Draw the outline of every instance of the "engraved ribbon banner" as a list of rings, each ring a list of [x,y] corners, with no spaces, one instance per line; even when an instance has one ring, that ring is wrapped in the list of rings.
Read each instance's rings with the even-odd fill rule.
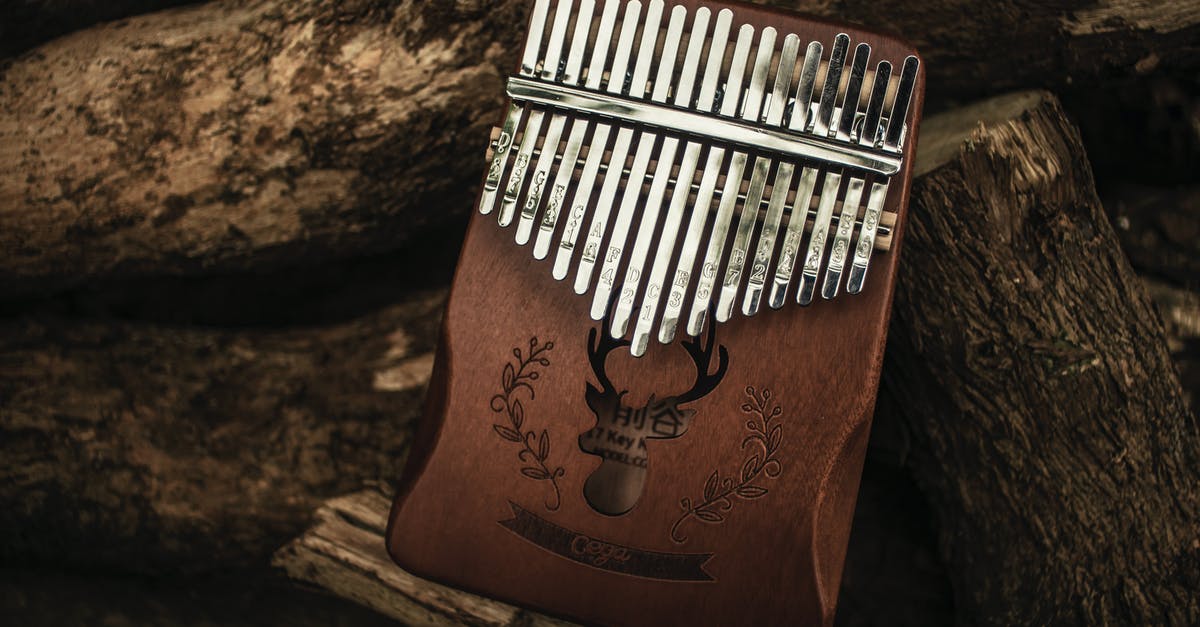
[[[514,518],[498,521],[501,525],[532,543],[567,559],[593,567],[618,573],[654,579],[685,581],[714,581],[713,577],[703,570],[703,566],[712,557],[711,553],[674,553],[647,551],[612,543],[561,527],[538,516],[510,501],[510,506],[514,514]]]

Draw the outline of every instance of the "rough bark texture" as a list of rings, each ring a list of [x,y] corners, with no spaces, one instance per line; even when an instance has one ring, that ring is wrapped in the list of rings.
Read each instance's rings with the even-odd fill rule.
[[[1140,272],[1195,289],[1200,289],[1200,185],[1185,185],[1173,187],[1154,187],[1125,182],[1116,185],[1107,192],[1106,205],[1113,217],[1121,243],[1131,262]],[[1200,120],[1197,128],[1200,135]]]
[[[263,566],[272,550],[302,530],[312,510],[325,498],[360,487],[364,480],[391,480],[399,474],[410,428],[428,378],[444,292],[437,291],[350,322],[314,328],[236,330],[27,317],[0,323],[0,498],[0,557],[13,561],[84,564],[88,567],[151,573]]]
[[[1200,532],[1195,522],[1200,519],[1200,430],[1185,406],[1159,321],[1142,285],[1132,271],[1099,204],[1077,132],[1050,94],[1028,93],[927,120],[923,128],[921,177],[915,185],[884,377],[885,387],[901,408],[912,440],[910,463],[937,516],[942,551],[954,588],[959,621],[965,624],[1195,624],[1200,621]]]
[[[149,14],[94,28],[48,43],[0,68],[0,162],[15,165],[0,172],[0,300],[68,288],[96,279],[189,275],[276,267],[397,249],[423,235],[428,227],[461,218],[471,204],[488,127],[500,118],[502,77],[512,65],[528,3],[521,0],[402,1],[258,0],[249,4],[216,3]],[[1078,84],[1158,68],[1195,69],[1200,31],[1200,2],[1191,0],[1148,7],[1132,0],[1043,4],[946,0],[930,3],[817,0],[775,0],[778,5],[899,32],[914,40],[927,56],[933,99],[945,102],[1016,86]],[[113,16],[143,5],[116,3]],[[91,5],[82,1],[77,12],[83,18]]]
[[[1200,3],[1196,0],[1171,0],[1147,3],[1140,0],[1061,0],[1054,2],[947,0],[912,2],[901,0],[767,0],[772,4],[787,6],[832,19],[855,22],[895,32],[912,42],[928,61],[930,100],[960,100],[1031,86],[1054,87],[1083,84],[1167,68],[1196,69],[1200,25]]]
[[[1178,371],[1183,389],[1189,393],[1189,403],[1194,415],[1200,408],[1200,292],[1185,290],[1157,280],[1147,279],[1146,284],[1147,290],[1154,302],[1166,329],[1169,349]]]
[[[0,299],[78,285],[94,278],[184,275],[276,267],[399,248],[427,229],[462,217],[472,204],[469,182],[477,179],[488,128],[502,103],[501,73],[495,62],[507,67],[522,12],[502,9],[503,2],[288,2],[263,0],[173,9],[91,29],[46,44],[3,69],[0,94],[0,182]]]

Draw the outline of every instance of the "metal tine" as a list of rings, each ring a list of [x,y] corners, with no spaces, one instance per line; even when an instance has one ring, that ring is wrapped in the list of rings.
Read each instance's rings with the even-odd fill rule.
[[[873,148],[877,142],[883,106],[891,75],[891,63],[885,60],[880,62],[877,67],[872,90],[864,120],[864,124],[859,136],[859,144],[865,147]]]
[[[795,163],[784,161],[779,164],[772,183],[772,193],[760,233],[758,246],[747,282],[747,288],[743,302],[742,312],[746,315],[755,315],[759,309],[774,248],[795,169]],[[799,52],[799,38],[790,34],[785,40],[784,49],[781,56],[780,73],[776,80],[776,92],[772,98],[784,105]],[[815,78],[815,69],[810,73],[806,72],[810,64],[819,65],[821,45],[811,41],[801,72],[801,81],[809,80],[808,86],[799,85],[795,112],[802,106],[806,107],[812,91],[812,83]],[[802,104],[799,97],[801,92],[805,93]],[[789,128],[793,128],[795,124],[789,124]],[[788,74],[783,74],[785,67]]]
[[[571,132],[544,211],[535,243],[533,254],[536,259],[544,259],[548,254],[563,205],[590,122],[589,118],[575,118],[572,123]],[[620,6],[622,0],[607,0],[600,21],[585,83],[586,88],[596,90],[600,88]],[[572,210],[573,230],[577,230],[586,209],[586,202]],[[594,4],[593,0],[585,0],[580,9],[581,13],[589,5]],[[562,276],[555,276],[561,280],[566,274],[564,267]]]
[[[887,181],[873,183],[859,236],[847,286],[847,292],[851,294],[861,293],[865,280],[877,232],[879,221],[888,192],[889,185]]]
[[[860,206],[865,185],[865,179],[856,176],[848,179],[847,190],[830,254],[822,290],[822,297],[827,300],[835,298],[838,292],[854,228],[858,210]]]
[[[573,196],[571,216],[562,233],[552,272],[554,278],[560,280],[565,278],[569,270],[571,258],[594,188],[596,177],[603,161],[612,127],[609,123],[596,123],[589,146],[589,153]],[[642,4],[637,0],[632,0],[625,4],[625,10],[606,89],[609,93],[620,94],[624,91],[624,80],[634,44]],[[594,63],[589,70],[588,86],[592,88],[592,81],[604,73],[604,65],[601,61],[598,72]],[[623,0],[610,0],[605,9],[606,17],[610,9],[620,5]]]
[[[860,176],[852,176],[847,183],[847,191],[829,255],[829,260],[822,289],[822,297],[828,300],[837,296],[851,241],[866,179]],[[842,106],[842,116],[836,133],[839,140],[850,141],[853,122],[857,113],[860,93],[871,51],[870,45],[861,42],[856,49],[850,77]]]
[[[900,152],[905,125],[919,65],[918,59],[914,56],[908,56],[904,63],[891,114],[888,119],[884,142],[884,149],[894,152]]]
[[[593,300],[591,312],[593,319],[599,320],[606,315],[629,234],[636,213],[644,182],[659,134],[655,132],[642,132],[639,137],[628,181],[623,193]],[[663,49],[657,60],[659,65],[651,100],[657,103],[666,103],[669,95],[688,10],[682,6],[677,6],[672,10]],[[617,301],[617,308],[625,312],[623,317],[614,315],[609,331],[617,338],[624,336],[637,287],[622,289]],[[648,228],[652,234],[662,200],[662,189],[656,196],[652,190],[642,217],[641,232]],[[640,231],[636,241],[641,244],[640,257],[644,259],[649,242],[644,240]],[[635,243],[632,259],[637,259],[639,246]],[[643,34],[643,45],[648,36]],[[663,167],[660,159],[658,166]]]
[[[830,136],[832,119],[840,86],[841,75],[849,44],[849,36],[843,33],[836,36],[829,63],[816,119],[814,123],[814,133],[820,136]]]
[[[742,206],[733,244],[722,285],[715,316],[719,323],[728,320],[734,310],[744,268],[753,234],[758,221],[758,216],[773,159],[759,156],[755,160],[745,202]],[[765,113],[765,124],[769,127],[782,126],[792,79],[799,51],[800,41],[798,36],[789,35],[785,38],[780,57],[780,62]],[[765,264],[762,268],[752,267],[752,273],[765,278]],[[775,229],[767,226],[773,221],[769,214],[764,222],[764,229]],[[777,226],[780,215],[772,217]]]
[[[854,120],[858,111],[859,98],[871,52],[871,46],[866,43],[860,43],[856,48],[845,93],[842,100],[841,118],[836,129],[836,138],[843,141],[850,141]]]
[[[553,113],[551,118],[544,143],[534,167],[526,200],[523,206],[515,237],[517,244],[522,245],[528,243],[535,221],[537,209],[540,204],[558,149],[567,122],[570,118],[562,113]],[[580,79],[585,48],[589,37],[595,0],[580,0],[569,52],[561,75],[555,76],[557,68],[552,71],[549,79],[569,85],[577,85]],[[570,16],[573,0],[561,0],[557,10]]]
[[[545,110],[533,109],[529,114],[522,141],[517,153],[503,193],[498,220],[500,226],[506,227],[511,223],[516,211],[516,206],[525,182],[525,175],[540,134],[541,126],[545,116]],[[572,0],[560,0],[556,9],[546,55],[538,77],[544,80],[552,80],[556,78],[567,36]]]
[[[623,337],[627,329],[645,265],[674,166],[680,142],[678,137],[666,135],[659,150],[656,166],[627,270],[612,318],[612,332],[615,337]],[[691,106],[711,13],[709,9],[702,7],[697,10],[693,21],[679,79],[675,89],[674,105],[682,107]],[[673,247],[683,208],[670,205],[658,244],[659,251],[669,254]],[[664,60],[670,60],[669,64],[662,65],[655,85],[656,91],[655,98],[667,99],[665,91],[669,85],[675,65],[675,54],[667,54],[668,50],[664,49]],[[657,300],[661,290],[663,267],[657,282],[649,282],[642,301]],[[648,327],[643,334],[640,348],[635,340],[630,350],[636,357],[644,354],[648,341]],[[693,174],[698,153],[697,148],[691,166]],[[665,90],[662,94],[657,93],[660,86]],[[712,108],[711,99],[706,109]],[[676,7],[674,11],[679,12],[682,7]]]
[[[709,150],[697,195],[672,281],[671,291],[667,299],[659,334],[660,343],[668,343],[673,340],[682,311],[685,294],[691,279],[693,266],[715,194],[721,165],[724,161],[726,150],[719,146],[712,146]],[[746,24],[740,27],[718,114],[725,117],[736,117],[746,69],[755,30],[753,26]],[[719,53],[723,56],[725,51],[723,45],[719,51],[715,45],[710,51],[710,65],[713,59],[711,55]]]
[[[808,249],[804,261],[796,302],[805,306],[811,304],[814,296],[830,224],[842,177],[840,173],[830,171],[825,173],[825,178],[821,192],[817,215],[815,219]]]
[[[847,293],[858,294],[862,291],[874,246],[880,217],[888,194],[890,179],[879,182],[875,182],[872,187],[858,240],[847,286]],[[902,131],[907,115],[919,65],[918,58],[909,56],[904,63],[895,101],[885,134],[884,148],[899,151],[903,135]],[[887,90],[887,76],[882,83],[876,90]],[[872,114],[868,110],[867,121],[871,120]],[[882,96],[878,107],[882,109]],[[874,145],[874,136],[870,140]],[[895,140],[889,145],[889,139]],[[875,99],[873,93],[872,106]],[[880,71],[884,70],[881,63]]]
[[[705,323],[713,291],[720,269],[720,264],[734,210],[738,204],[737,193],[743,178],[748,156],[747,152],[735,151],[732,155],[726,173],[726,183],[708,242],[707,249],[688,322],[687,331],[691,336],[699,336]],[[774,54],[776,32],[775,28],[767,27],[761,33],[758,51],[749,87],[744,98],[742,120],[758,122],[762,106],[766,83]],[[758,203],[754,203],[756,211]]]
[[[614,203],[609,200],[617,198],[617,193],[624,177],[617,167],[606,172],[576,275],[574,287],[576,294],[585,294],[590,286],[593,271],[599,256],[601,244],[608,229],[609,216]],[[660,25],[665,6],[664,0],[650,0],[643,25],[637,60],[627,95],[638,100],[644,96],[650,70],[653,64]],[[631,126],[621,126],[613,145],[610,163],[623,163],[628,156],[636,130]],[[630,181],[639,181],[626,187],[627,192],[636,187],[639,191],[651,157],[650,148],[643,150],[640,143],[630,175]],[[617,226],[628,230],[627,206],[623,201],[617,218],[626,218]],[[593,306],[591,312],[593,319],[601,319],[606,306]],[[610,288],[615,280],[615,268],[601,283]],[[621,254],[620,248],[608,250],[606,260]],[[615,232],[613,241],[623,245],[624,232],[617,241]]]
[[[799,185],[788,220],[781,252],[769,297],[769,305],[776,310],[784,305],[796,259],[802,240],[818,172],[816,168],[807,166],[802,169]],[[809,43],[796,93],[789,126],[792,131],[803,132],[807,125],[816,78],[819,70],[823,47],[820,42]],[[764,242],[760,246],[760,254],[769,258],[775,242]],[[782,185],[782,195],[786,197],[788,185]],[[771,205],[777,206],[774,197]],[[786,202],[780,199],[779,204]]]
[[[631,352],[636,356],[643,355],[647,349],[665,281],[677,240],[704,143],[689,141],[685,147],[659,243],[632,339]],[[732,11],[725,9],[718,13],[713,33],[706,67],[694,108],[705,113],[712,112],[716,106],[716,91],[726,53],[732,21]],[[684,80],[676,97],[676,106],[692,106],[690,84]],[[698,19],[692,35],[697,46],[703,48],[705,36]],[[688,60],[692,59],[692,51],[689,46]],[[692,66],[698,68],[699,58]]]
[[[480,203],[480,213],[486,215],[492,212],[502,176],[506,167],[512,141],[521,119],[522,107],[515,102],[510,104],[489,169]],[[535,72],[542,38],[549,11],[550,0],[537,0],[534,6],[519,73],[523,76],[533,76]]]
[[[812,301],[815,291],[837,194],[840,187],[841,173],[827,171],[821,193],[817,214],[814,221],[807,251],[805,257],[798,291],[797,300],[801,305],[808,305]],[[835,39],[835,43],[825,80],[821,101],[815,126],[816,132],[821,135],[828,135],[842,70],[849,42],[848,36],[840,33]]]

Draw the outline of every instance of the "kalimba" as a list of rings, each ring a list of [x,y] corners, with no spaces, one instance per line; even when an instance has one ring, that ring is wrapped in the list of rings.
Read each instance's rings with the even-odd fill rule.
[[[390,520],[387,546],[399,564],[418,575],[570,619],[603,625],[728,624],[831,624],[876,394],[910,180],[924,79],[917,56],[897,39],[745,4],[686,0],[535,0],[520,67],[506,83],[510,104],[488,152],[482,192],[470,223],[446,314],[423,421],[416,435]]]

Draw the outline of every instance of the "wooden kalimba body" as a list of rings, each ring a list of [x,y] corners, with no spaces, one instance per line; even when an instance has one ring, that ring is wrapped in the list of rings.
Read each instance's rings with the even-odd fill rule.
[[[510,109],[492,144],[478,209],[471,220],[447,310],[427,405],[392,512],[387,546],[400,565],[418,575],[574,620],[604,625],[731,624],[826,625],[831,624],[876,394],[909,188],[924,79],[916,55],[899,40],[745,4],[684,0],[536,0],[520,70],[509,82]]]

